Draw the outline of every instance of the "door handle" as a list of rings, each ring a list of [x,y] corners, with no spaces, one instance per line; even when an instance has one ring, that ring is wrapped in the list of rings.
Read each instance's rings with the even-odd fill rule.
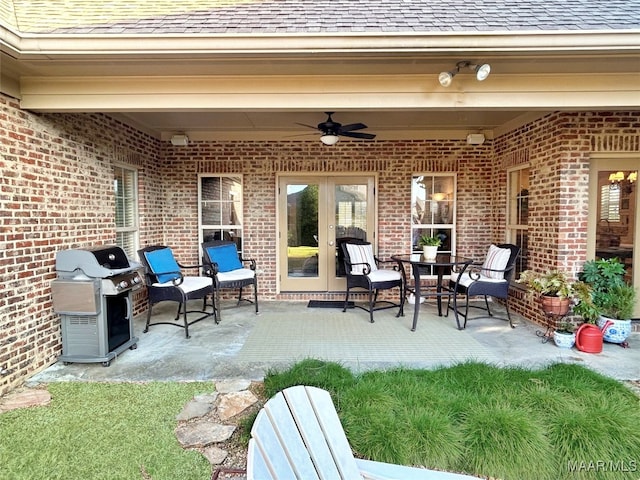
[[[334,241],[330,241],[328,242],[329,246],[334,246]]]

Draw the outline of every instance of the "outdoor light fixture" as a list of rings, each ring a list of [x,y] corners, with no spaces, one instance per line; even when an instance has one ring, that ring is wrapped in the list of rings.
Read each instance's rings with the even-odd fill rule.
[[[188,139],[187,135],[181,134],[177,134],[172,136],[170,142],[171,140],[172,145],[177,146],[187,146],[189,142],[189,137]]]
[[[469,133],[466,138],[467,144],[472,145],[482,145],[485,141],[485,135],[482,133]]]
[[[445,71],[440,73],[438,79],[440,84],[444,87],[450,86],[453,80],[453,77],[459,73],[461,69],[468,68],[475,72],[477,81],[483,81],[489,76],[491,69],[490,64],[473,64],[469,61],[461,61],[456,64],[456,68],[451,71]]]
[[[320,137],[321,142],[325,145],[329,146],[334,145],[339,141],[339,136],[331,132],[327,132]]]

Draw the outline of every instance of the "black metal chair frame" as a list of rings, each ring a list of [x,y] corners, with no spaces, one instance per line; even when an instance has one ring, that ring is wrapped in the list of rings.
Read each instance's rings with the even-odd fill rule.
[[[186,338],[190,338],[189,331],[190,326],[213,315],[217,325],[219,321],[214,307],[211,313],[206,311],[207,304],[206,300],[208,296],[214,294],[213,282],[210,286],[189,292],[183,291],[180,287],[186,277],[181,271],[173,272],[154,272],[147,260],[145,253],[167,248],[169,247],[161,245],[152,245],[137,251],[145,270],[145,280],[148,297],[148,308],[145,328],[142,332],[147,333],[150,326],[163,324],[176,326],[184,329]],[[151,323],[152,306],[163,301],[171,301],[179,303],[174,321],[178,321],[182,312],[183,324],[165,321],[159,321]],[[154,286],[158,281],[158,275],[177,274],[177,278],[172,280],[172,286]],[[203,299],[203,310],[187,310],[187,300]],[[176,262],[181,269],[200,269],[202,265],[187,266]],[[189,313],[203,313],[200,317],[190,321],[188,319]]]
[[[509,259],[504,270],[496,270],[483,268],[483,263],[475,262],[468,267],[464,274],[469,276],[473,282],[467,286],[463,285],[459,281],[449,280],[449,288],[456,297],[453,301],[453,306],[450,295],[447,305],[447,311],[453,310],[457,323],[458,329],[465,329],[469,318],[469,308],[473,308],[480,309],[487,312],[488,317],[494,317],[490,309],[489,304],[488,297],[498,298],[504,301],[508,321],[511,328],[515,328],[511,316],[509,309],[509,294],[510,284],[515,271],[515,261],[520,252],[520,247],[512,244],[498,244],[498,248],[508,249],[511,251]],[[505,282],[493,282],[481,281],[481,270],[502,274]],[[470,305],[470,298],[476,296],[484,296],[484,306],[480,305]],[[456,300],[459,295],[464,296],[464,314],[460,310],[460,303]],[[459,316],[464,317],[464,324],[460,326]],[[476,318],[483,318],[484,316],[473,317]]]
[[[206,248],[228,245],[236,245],[234,241],[218,240],[202,242],[204,274],[212,278],[214,286],[213,306],[217,314],[217,318],[221,319],[220,298],[220,290],[225,289],[238,289],[237,306],[243,301],[255,305],[255,313],[259,315],[257,271],[256,273],[257,264],[255,259],[242,257],[238,252],[238,258],[243,265],[246,264],[243,268],[248,268],[254,271],[254,275],[250,278],[241,279],[229,281],[220,281],[218,277],[219,269],[218,264],[211,259]],[[253,300],[248,298],[243,297],[243,289],[248,286],[253,286]]]
[[[345,313],[349,305],[349,301],[350,293],[352,288],[360,288],[368,291],[368,302],[367,306],[359,305],[354,302],[354,306],[368,312],[370,319],[370,323],[374,322],[373,314],[375,311],[399,307],[399,311],[396,317],[404,316],[405,284],[401,262],[394,260],[381,260],[374,256],[377,268],[383,264],[395,264],[392,270],[400,272],[400,279],[389,281],[371,281],[369,275],[372,270],[370,263],[352,263],[347,246],[348,244],[361,245],[370,245],[370,242],[354,239],[342,243],[343,256],[347,286],[343,310]],[[395,303],[388,300],[378,300],[379,291],[395,288],[398,287],[400,291],[400,303]],[[363,274],[352,274],[352,268],[360,265],[363,269]]]

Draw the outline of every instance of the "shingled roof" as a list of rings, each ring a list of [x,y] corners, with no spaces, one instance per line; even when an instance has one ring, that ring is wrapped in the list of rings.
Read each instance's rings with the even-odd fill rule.
[[[81,35],[104,34],[254,34],[357,33],[413,32],[420,33],[457,32],[570,31],[606,31],[640,29],[640,0],[474,0],[388,0],[382,1],[360,0],[174,0],[112,0],[106,3],[89,0],[0,0],[0,16],[4,24],[24,33],[60,33]]]

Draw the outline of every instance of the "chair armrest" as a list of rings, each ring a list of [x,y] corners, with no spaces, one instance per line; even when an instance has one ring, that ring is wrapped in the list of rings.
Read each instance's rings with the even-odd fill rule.
[[[173,274],[178,275],[178,277],[171,280],[171,281],[174,286],[178,286],[184,282],[184,276],[181,271],[167,271],[165,272],[147,272],[145,275],[149,282],[148,286],[153,283],[150,277],[155,277],[158,281],[158,276],[162,275]]]
[[[370,264],[365,262],[355,263],[351,263],[347,261],[346,263],[350,268],[346,270],[347,275],[361,275],[359,274],[352,274],[353,268],[355,266],[362,265],[364,266],[363,270],[362,275],[367,275],[371,273],[372,269]]]
[[[252,270],[256,270],[257,264],[256,265],[256,260],[252,258],[245,258],[241,256],[239,257],[242,263],[247,262],[249,263],[249,268]]]

